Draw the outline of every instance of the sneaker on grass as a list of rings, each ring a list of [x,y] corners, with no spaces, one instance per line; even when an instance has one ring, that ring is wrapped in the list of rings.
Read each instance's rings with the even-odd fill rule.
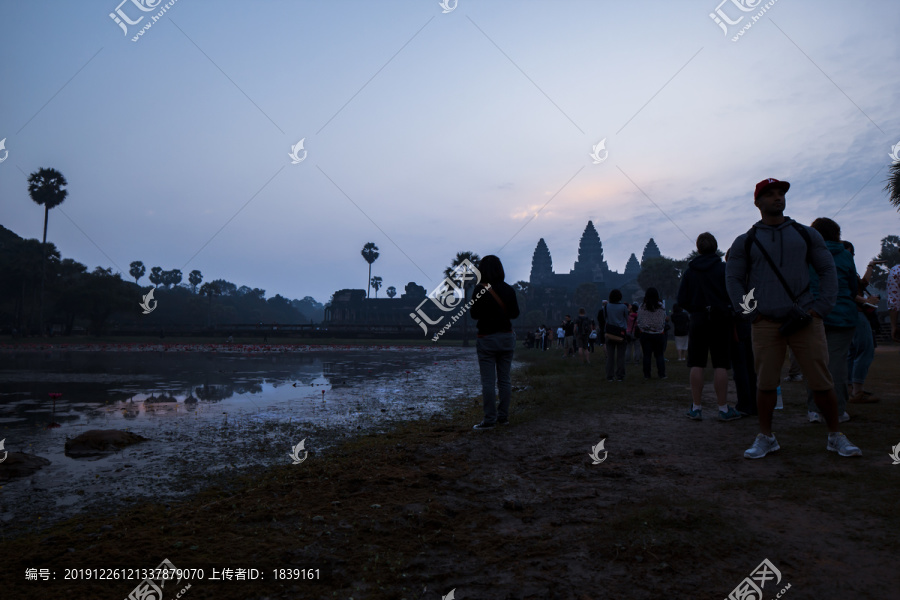
[[[492,429],[496,426],[495,425],[494,423],[487,423],[483,421],[482,422],[478,424],[473,427],[474,430],[485,430]]]
[[[719,410],[718,419],[720,421],[728,421],[740,419],[742,415],[733,407],[729,406],[726,412]]]
[[[686,416],[693,420],[698,420],[698,421],[702,420],[702,409],[697,409],[695,410],[691,408],[687,411]]]
[[[851,443],[847,437],[842,433],[829,433],[826,449],[829,451],[836,451],[839,455],[847,457],[852,456],[861,456],[862,454],[860,449]]]
[[[778,451],[780,447],[774,435],[774,433],[770,438],[761,433],[757,435],[757,436],[751,448],[747,449],[744,453],[744,457],[750,459],[757,459],[762,458],[771,452]]]
[[[839,422],[841,423],[849,421],[851,418],[849,414],[845,411],[842,415],[839,416]]]
[[[808,414],[808,418],[809,422],[814,423],[820,423],[824,422],[824,421],[820,415],[816,412],[809,411]]]

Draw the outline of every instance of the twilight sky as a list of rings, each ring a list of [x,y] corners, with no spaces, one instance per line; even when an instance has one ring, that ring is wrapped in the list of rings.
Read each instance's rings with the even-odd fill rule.
[[[882,236],[900,233],[900,220],[882,192],[893,146],[900,141],[900,2],[887,1],[778,0],[753,24],[766,1],[727,0],[717,8],[731,22],[727,34],[710,17],[720,1],[448,0],[446,14],[438,1],[176,1],[135,43],[132,39],[167,3],[156,0],[0,1],[0,32],[5,58],[0,65],[0,139],[6,139],[0,165],[0,223],[23,237],[41,238],[43,210],[28,197],[26,175],[42,167],[58,168],[69,180],[69,198],[50,214],[48,237],[65,257],[126,272],[131,261],[201,273],[283,295],[325,302],[337,288],[364,288],[368,269],[359,250],[374,241],[382,252],[372,271],[401,292],[409,280],[432,290],[458,250],[501,256],[510,282],[528,278],[535,243],[545,237],[557,272],[569,272],[586,222],[594,219],[610,269],[622,271],[629,256],[654,236],[664,256],[685,257],[699,233],[711,230],[724,248],[760,217],[751,199],[754,183],[768,176],[791,181],[786,214],[806,224],[820,216],[833,217],[857,248],[858,268],[877,252]],[[591,148],[604,138],[608,156],[595,165]],[[294,165],[289,153],[302,138],[304,160]],[[109,15],[117,10],[130,21],[126,33]]]

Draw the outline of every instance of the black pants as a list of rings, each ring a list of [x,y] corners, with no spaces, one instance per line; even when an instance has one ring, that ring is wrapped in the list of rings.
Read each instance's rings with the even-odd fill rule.
[[[666,333],[653,334],[642,332],[640,338],[643,356],[643,369],[644,377],[649,378],[651,375],[651,354],[655,356],[658,375],[661,378],[666,376],[664,355],[667,339]]]
[[[731,361],[737,398],[736,410],[751,415],[757,415],[757,379],[755,371],[754,358],[751,339],[751,327],[749,323],[744,321],[740,321],[735,324],[735,328],[737,340],[732,336],[730,347]]]

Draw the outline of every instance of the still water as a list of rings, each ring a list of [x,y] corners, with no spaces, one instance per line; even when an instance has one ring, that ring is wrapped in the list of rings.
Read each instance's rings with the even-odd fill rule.
[[[147,351],[139,352],[47,350],[38,352],[0,351],[0,436],[7,451],[33,453],[52,462],[33,475],[0,484],[0,534],[38,526],[86,511],[113,510],[147,498],[160,502],[196,491],[221,476],[278,464],[291,464],[290,451],[302,439],[312,461],[337,442],[359,434],[381,432],[395,422],[458,411],[464,400],[481,394],[474,348],[344,348],[312,349],[271,353]],[[146,436],[149,440],[99,457],[75,459],[64,455],[64,441],[90,429],[122,429]]]

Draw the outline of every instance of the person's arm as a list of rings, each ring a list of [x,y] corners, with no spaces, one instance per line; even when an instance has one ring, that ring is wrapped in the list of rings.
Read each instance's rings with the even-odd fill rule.
[[[874,262],[870,261],[864,274],[860,279],[860,286],[863,290],[868,286],[871,281],[872,273],[873,275]]]
[[[689,296],[689,285],[688,283],[690,271],[688,268],[683,275],[680,283],[676,301],[681,306],[690,312],[691,309],[688,302]]]
[[[507,315],[510,320],[514,320],[520,316],[520,311],[517,300],[517,296],[514,289],[508,285],[506,289],[508,298],[504,299],[506,303]]]
[[[729,258],[726,264],[726,289],[733,307],[738,307],[742,301],[747,292],[745,280],[747,276],[750,257],[746,256],[744,249],[746,234],[742,234],[735,239],[728,253]]]
[[[900,266],[896,266],[890,270],[887,280],[888,306],[890,315],[891,331],[891,336],[894,341],[900,341],[900,330],[898,330],[898,312],[900,312]]]
[[[819,294],[808,311],[813,317],[823,318],[831,312],[836,304],[838,288],[837,273],[834,260],[820,233],[814,229],[807,227],[811,239],[812,247],[809,252],[813,268],[818,276],[819,280]]]

